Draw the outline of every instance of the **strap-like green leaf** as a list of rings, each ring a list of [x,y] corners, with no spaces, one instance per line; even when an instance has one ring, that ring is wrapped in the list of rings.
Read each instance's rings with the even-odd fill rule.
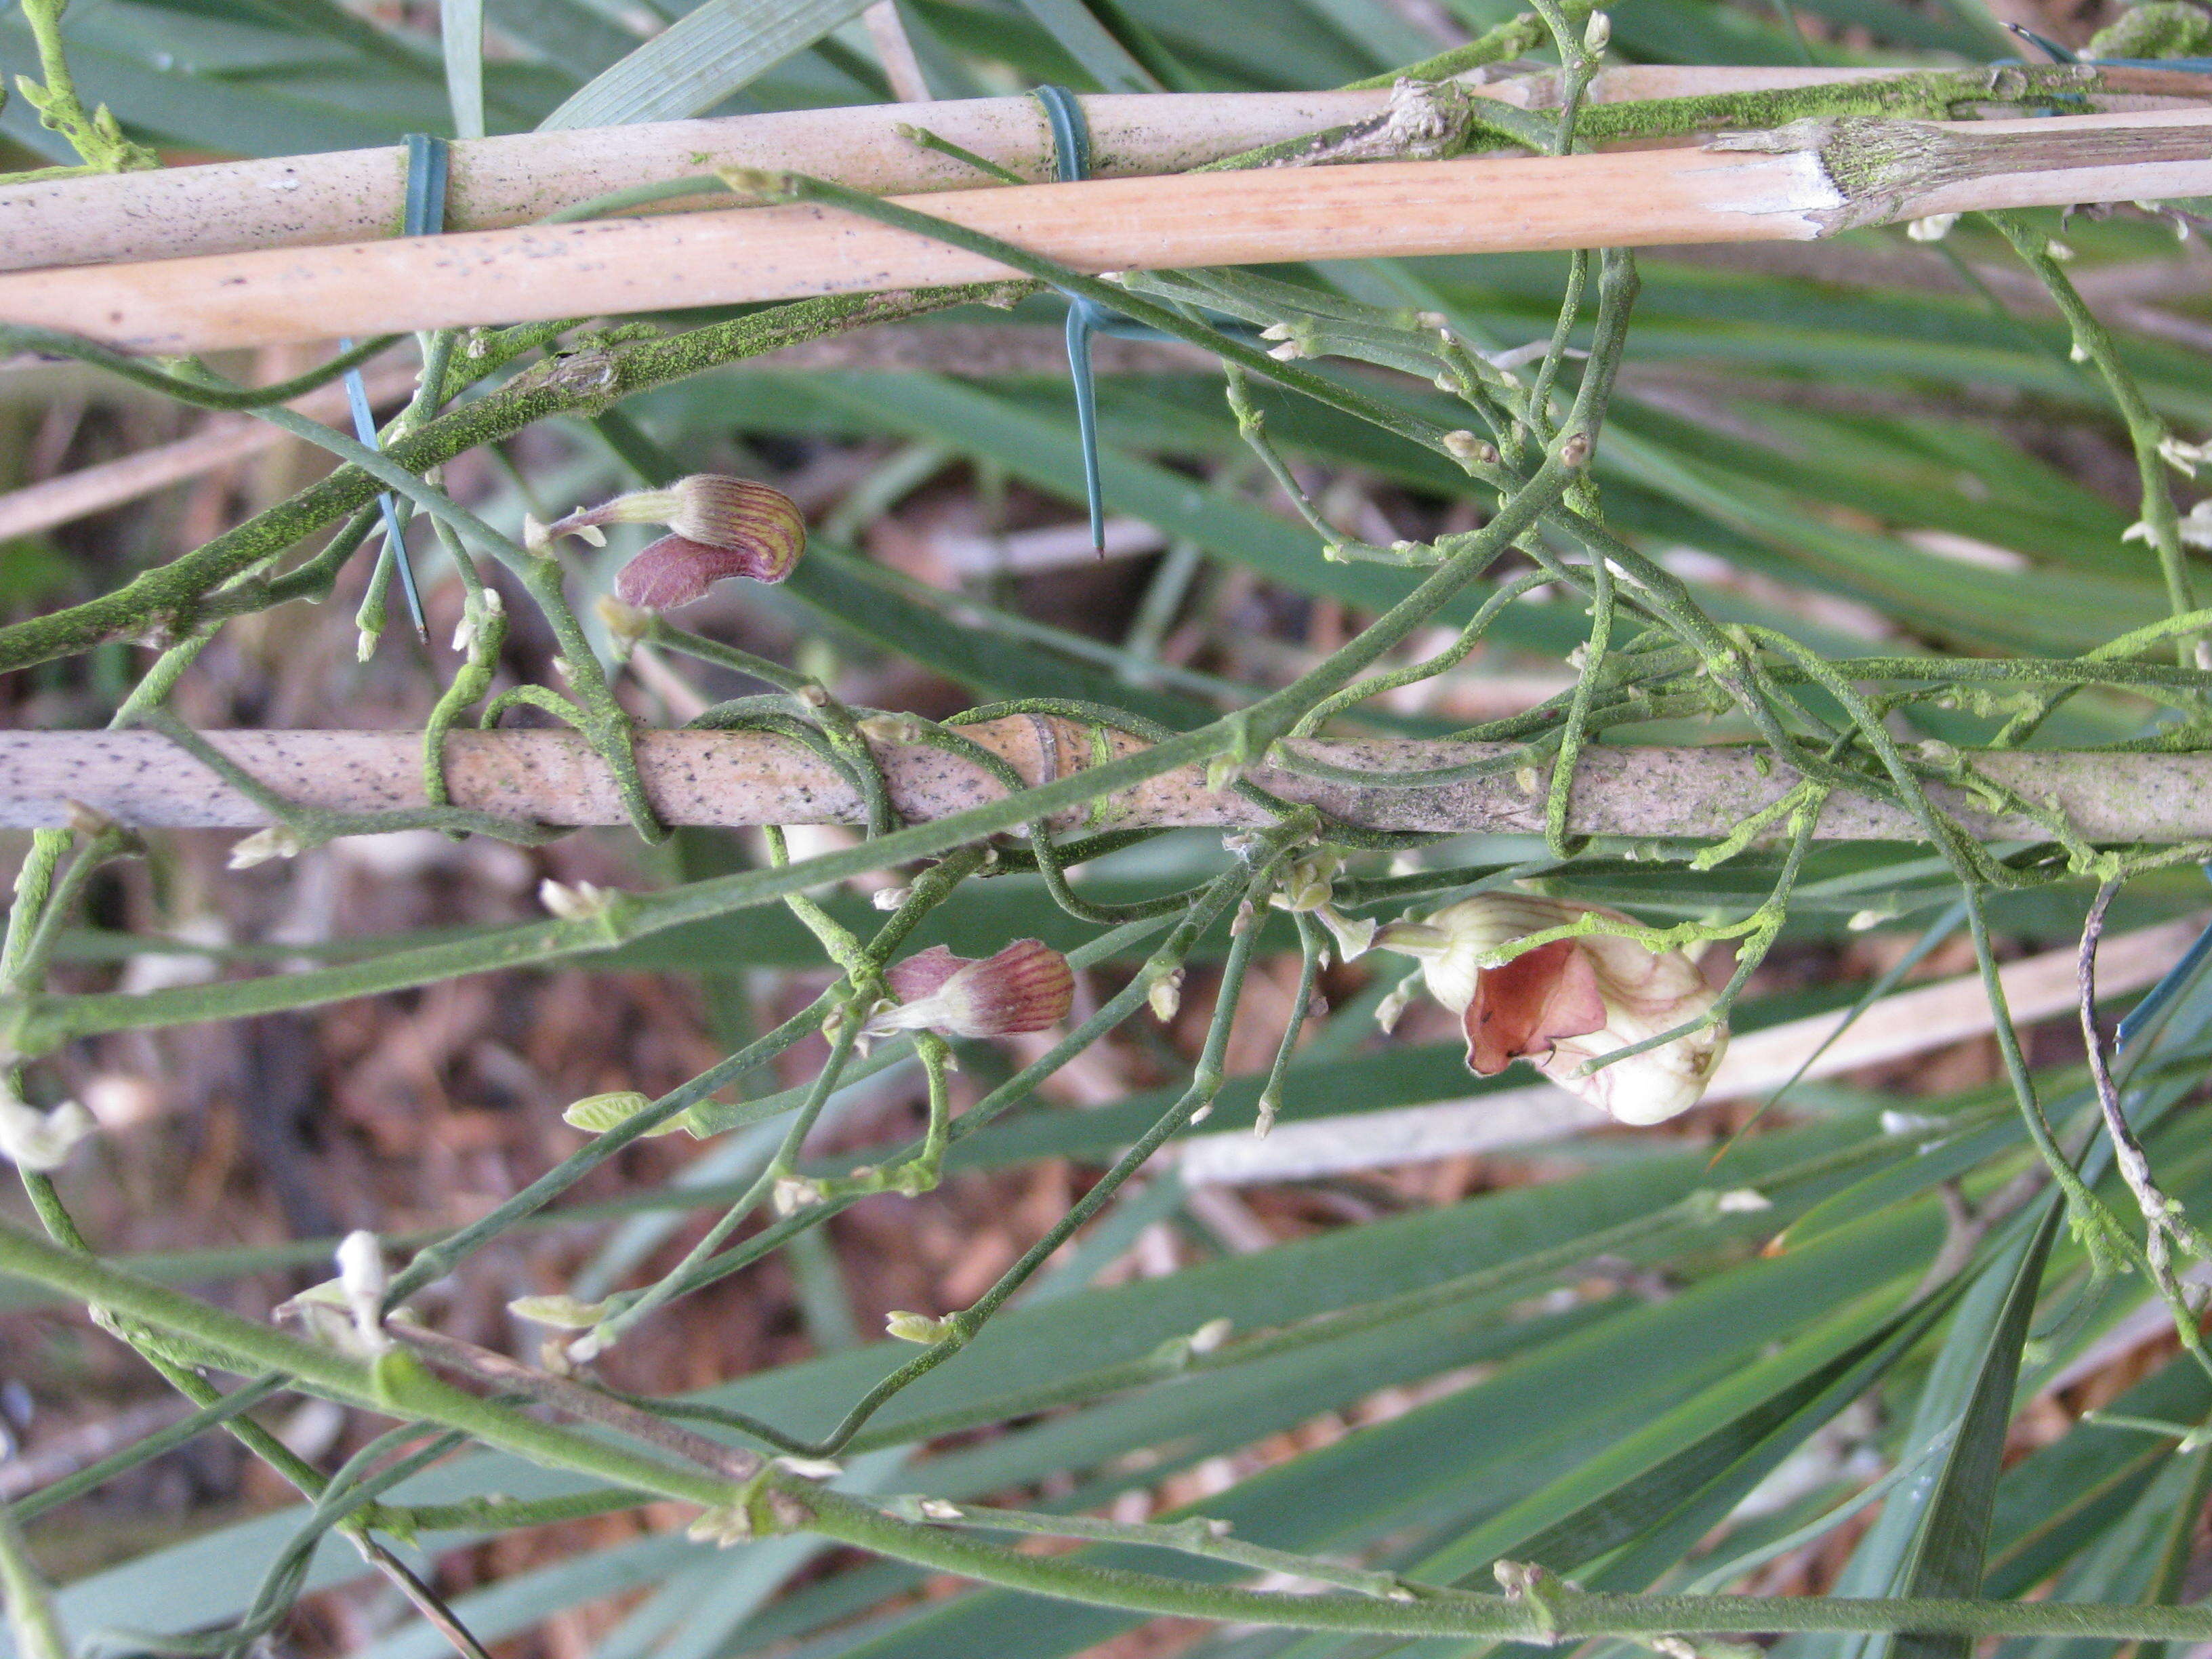
[[[1097,19],[1080,0],[1020,0],[1024,8],[1081,66],[1103,91],[1118,93],[1144,93],[1163,91],[1163,86]]]
[[[1948,1451],[1890,1498],[1838,1581],[1838,1594],[1972,1598],[1980,1593],[2003,1443],[2012,1410],[2021,1347],[2029,1331],[2043,1271],[2063,1213],[2056,1203],[2046,1203],[2039,1224],[1996,1260],[1968,1292],[1929,1372],[1905,1442],[1906,1457],[1939,1437],[1949,1436]],[[1840,1659],[1960,1659],[1967,1644],[1954,1638],[1906,1635],[1894,1638],[1838,1638],[1790,1644],[1796,1653],[1838,1655]]]
[[[540,130],[571,129],[688,118],[708,111],[776,64],[808,46],[865,9],[865,0],[707,0],[700,6],[592,79],[544,120]]]
[[[448,99],[452,108],[454,137],[464,139],[479,138],[485,135],[483,77],[483,0],[441,0],[441,38]]]

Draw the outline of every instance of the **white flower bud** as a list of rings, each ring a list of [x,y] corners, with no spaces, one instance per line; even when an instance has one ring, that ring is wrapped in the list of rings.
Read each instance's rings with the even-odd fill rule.
[[[0,1157],[25,1170],[43,1174],[63,1166],[76,1145],[96,1133],[97,1124],[89,1110],[75,1101],[65,1101],[49,1111],[41,1111],[20,1099],[0,1074]]]
[[[1463,465],[1487,465],[1496,463],[1499,458],[1495,446],[1480,439],[1472,431],[1460,429],[1447,433],[1442,441],[1446,452]]]
[[[549,878],[542,881],[538,893],[541,902],[550,914],[563,921],[580,921],[598,917],[608,908],[614,895],[589,881],[580,881],[570,886]]]
[[[1172,1021],[1179,1009],[1181,991],[1185,973],[1181,968],[1176,968],[1156,979],[1150,987],[1147,994],[1148,1006],[1157,1019],[1164,1024]]]
[[[524,1297],[507,1303],[507,1310],[517,1318],[558,1330],[580,1331],[592,1329],[605,1317],[608,1309],[606,1302],[585,1302],[566,1294]]]
[[[888,1315],[886,1321],[886,1334],[895,1339],[925,1345],[935,1344],[951,1334],[951,1325],[945,1320],[910,1311],[895,1310]]]
[[[305,848],[305,842],[290,826],[279,823],[255,832],[232,844],[227,866],[233,871],[246,869],[273,860],[294,858]]]
[[[824,1195],[823,1188],[816,1181],[795,1176],[781,1176],[773,1182],[772,1206],[779,1215],[788,1216],[820,1203]]]
[[[334,1251],[338,1273],[337,1285],[353,1319],[355,1334],[361,1346],[371,1354],[387,1352],[393,1344],[383,1327],[382,1303],[389,1281],[380,1243],[374,1232],[358,1230],[347,1234]]]

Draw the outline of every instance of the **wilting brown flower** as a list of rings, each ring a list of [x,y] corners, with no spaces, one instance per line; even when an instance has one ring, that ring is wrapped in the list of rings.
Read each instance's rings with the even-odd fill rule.
[[[1042,1030],[1066,1018],[1073,1004],[1073,975],[1065,957],[1037,939],[1017,939],[988,959],[962,959],[939,945],[894,963],[884,975],[896,1004],[876,1010],[863,1029],[871,1036],[903,1029],[927,1029],[967,1038],[1003,1036]]]
[[[614,592],[623,602],[640,609],[658,611],[689,603],[703,595],[714,582],[736,575],[773,583],[787,578],[806,545],[805,518],[791,498],[765,483],[718,475],[693,475],[665,489],[635,492],[568,515],[550,526],[527,526],[526,541],[534,550],[544,551],[560,536],[575,534],[596,543],[604,539],[599,526],[613,523],[661,523],[673,532],[648,545],[618,574]]]
[[[1375,945],[1417,957],[1431,995],[1462,1017],[1471,1070],[1493,1076],[1516,1059],[1528,1059],[1551,1080],[1628,1124],[1650,1124],[1680,1114],[1698,1102],[1725,1050],[1729,1030],[1722,1020],[1584,1076],[1584,1065],[1707,1014],[1717,999],[1694,963],[1681,951],[1653,951],[1632,938],[1599,933],[1553,940],[1493,966],[1485,960],[1516,939],[1573,922],[1588,915],[1632,925],[1631,917],[1601,907],[1532,894],[1500,892],[1480,895],[1445,908],[1424,921],[1395,923],[1379,931]]]

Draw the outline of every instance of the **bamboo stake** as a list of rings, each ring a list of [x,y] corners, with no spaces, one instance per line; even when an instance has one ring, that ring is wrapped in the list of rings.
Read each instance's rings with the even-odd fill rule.
[[[155,732],[104,731],[0,734],[0,829],[61,825],[81,805],[133,827],[252,828],[270,823],[270,815]],[[673,825],[857,823],[866,816],[858,793],[833,765],[790,741],[761,732],[647,730],[637,734],[638,764],[657,812]],[[1595,747],[1579,766],[1569,820],[1577,833],[1715,839],[1787,793],[1796,779],[1747,747]],[[2212,755],[1986,750],[1966,757],[1984,778],[2055,807],[2089,841],[2170,842],[2212,837]],[[454,732],[447,739],[446,773],[455,805],[520,821],[568,825],[618,825],[628,819],[607,769],[574,732],[532,730]],[[419,735],[409,732],[230,732],[208,733],[210,742],[277,795],[303,808],[349,814],[424,807]],[[1508,770],[1467,781],[1407,789],[1339,786],[1261,767],[1249,775],[1262,788],[1364,828],[1405,831],[1540,833],[1543,785]],[[1197,768],[1169,773],[1065,817],[1061,824],[1245,828],[1268,822],[1268,814],[1238,794],[1209,790]],[[1004,788],[980,768],[932,746],[875,742],[893,805],[909,823],[940,818],[1000,797]],[[963,734],[1005,758],[1033,786],[1146,746],[1125,736],[1097,752],[1091,728],[1057,717],[1014,715],[962,728]],[[1360,769],[1425,768],[1514,755],[1513,745],[1382,739],[1297,743],[1297,753]],[[1829,801],[1815,833],[1826,840],[1919,840],[1920,829],[1903,810],[1840,793]],[[1947,786],[1929,789],[1978,837],[2044,841],[2049,832],[2031,822],[1978,811]]]
[[[983,181],[964,164],[897,136],[902,123],[922,127],[1036,181],[1053,178],[1051,137],[1036,99],[1019,97],[817,110],[494,137],[451,146],[447,229],[468,232],[515,225],[607,193],[734,166],[800,170],[878,194],[972,189]],[[254,160],[0,186],[0,270],[115,262],[374,239],[396,234],[402,213],[407,156],[398,148]],[[1093,171],[1102,178],[1177,172],[1243,151],[1382,114],[1390,100],[1388,89],[1305,93],[1085,96],[1080,100],[1093,136]],[[1895,70],[1649,66],[1605,70],[1589,95],[1593,103],[1771,89],[1891,76]],[[1473,92],[1527,107],[1557,101],[1548,74],[1469,86]],[[2154,91],[2202,92],[2187,76],[2168,75],[2145,82]]]
[[[1000,188],[906,199],[918,207],[1088,272],[1301,260],[1727,241],[1814,240],[1847,228],[1971,210],[2212,194],[2212,112],[2182,111],[1983,122],[1805,121],[1771,132],[1725,135],[1688,147],[1571,155],[1194,174]],[[0,276],[0,320],[85,334],[125,349],[169,354],[442,327],[640,312],[996,280],[1015,273],[992,259],[826,206],[788,204]]]
[[[226,465],[235,463],[285,444],[304,441],[283,428],[251,417],[216,416],[185,438],[0,494],[0,543],[96,514]],[[366,386],[372,405],[384,406],[404,398],[416,385],[416,370],[404,366],[366,377]],[[317,420],[333,422],[343,417],[348,407],[344,388],[332,386],[289,406]]]

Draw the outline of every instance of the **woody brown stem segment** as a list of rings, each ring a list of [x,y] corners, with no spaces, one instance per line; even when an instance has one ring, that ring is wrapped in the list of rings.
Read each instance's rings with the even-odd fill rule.
[[[156,732],[0,733],[0,828],[60,826],[77,802],[133,827],[258,828],[270,816]],[[1274,795],[1364,830],[1540,834],[1545,808],[1541,782],[1511,767],[1512,745],[1376,738],[1364,741],[1297,740],[1293,753],[1337,767],[1384,774],[1497,759],[1496,774],[1409,789],[1328,782],[1259,766],[1246,776]],[[661,821],[672,824],[860,823],[866,808],[847,775],[803,747],[769,732],[643,730],[635,741],[640,774]],[[1573,832],[1640,837],[1717,838],[1787,793],[1797,778],[1747,747],[1598,746],[1583,753],[1569,803]],[[2055,805],[2083,839],[2097,842],[2177,842],[2212,837],[2212,755],[1993,751],[1966,756],[1973,771],[2023,799]],[[612,779],[582,737],[559,731],[455,732],[446,741],[446,773],[454,805],[524,822],[563,825],[617,824],[626,821]],[[398,732],[218,732],[207,739],[281,797],[325,812],[372,813],[423,808],[419,736]],[[1208,789],[1200,769],[1186,767],[1055,817],[1055,827],[1255,827],[1269,815],[1231,789]],[[962,733],[1007,761],[1031,784],[1073,776],[1103,761],[1143,750],[1143,741],[1057,716],[1018,714],[963,727]],[[938,819],[1001,797],[1006,787],[973,763],[932,746],[875,741],[891,803],[907,823]],[[1815,834],[1823,840],[1921,839],[1922,826],[1902,808],[1838,790],[1825,805]],[[2048,828],[1971,805],[1958,791],[1931,784],[1929,793],[1976,836],[2043,841]]]

